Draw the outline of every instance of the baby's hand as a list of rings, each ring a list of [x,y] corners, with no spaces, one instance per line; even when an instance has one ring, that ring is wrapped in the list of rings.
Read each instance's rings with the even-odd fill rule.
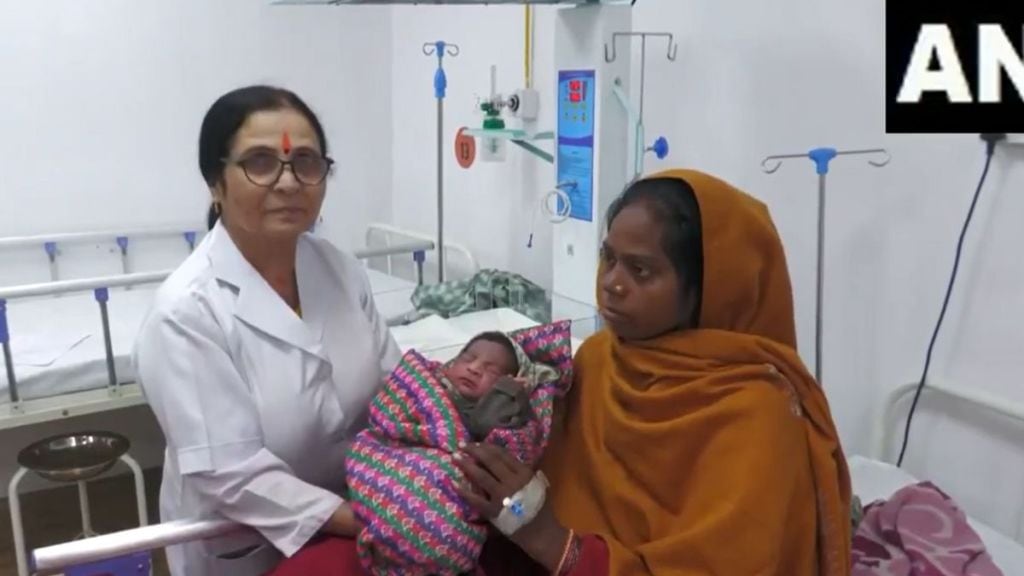
[[[501,384],[504,390],[509,391],[514,388],[516,390],[524,390],[528,388],[528,380],[524,378],[509,376],[501,376],[498,381],[502,383]]]

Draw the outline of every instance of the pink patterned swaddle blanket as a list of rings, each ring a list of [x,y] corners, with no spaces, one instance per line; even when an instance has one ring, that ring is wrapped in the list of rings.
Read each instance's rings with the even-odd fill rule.
[[[428,360],[413,350],[406,353],[370,406],[370,426],[357,436],[348,455],[346,468],[353,511],[365,527],[356,540],[364,568],[374,575],[427,575],[452,576],[474,572],[488,529],[488,523],[463,502],[453,488],[462,476],[450,459],[461,443],[473,440],[439,378],[440,364]],[[558,379],[539,382],[529,395],[533,417],[521,428],[492,430],[484,440],[503,447],[526,464],[536,465],[546,447],[551,431],[554,400],[567,392],[572,380],[572,357],[569,322],[560,322],[513,332],[508,335],[532,361],[557,369]]]
[[[855,534],[853,545],[853,576],[1002,576],[977,533],[970,526],[966,516],[949,496],[931,483],[921,482],[901,489],[886,501],[879,501],[868,506]]]

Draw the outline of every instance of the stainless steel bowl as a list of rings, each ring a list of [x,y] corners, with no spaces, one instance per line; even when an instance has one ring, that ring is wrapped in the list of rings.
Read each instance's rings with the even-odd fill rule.
[[[65,434],[51,437],[39,441],[22,450],[18,455],[18,463],[45,479],[56,482],[75,482],[89,480],[109,470],[130,447],[128,439],[119,434],[103,431],[94,431]]]

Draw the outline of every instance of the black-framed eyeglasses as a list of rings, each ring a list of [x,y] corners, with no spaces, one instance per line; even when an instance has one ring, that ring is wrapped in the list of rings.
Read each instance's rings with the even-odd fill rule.
[[[300,151],[292,156],[291,160],[281,160],[276,153],[266,152],[258,152],[239,159],[224,159],[226,163],[234,164],[240,167],[248,180],[255,185],[266,187],[274,186],[280,178],[286,166],[290,167],[295,178],[300,184],[312,186],[318,185],[324,181],[334,163],[333,159],[316,153]]]

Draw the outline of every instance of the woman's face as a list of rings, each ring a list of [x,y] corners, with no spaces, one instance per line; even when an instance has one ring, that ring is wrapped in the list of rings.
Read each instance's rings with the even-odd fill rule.
[[[662,244],[662,224],[651,216],[649,206],[644,202],[637,202],[622,209],[612,222],[602,250],[599,272],[599,307],[604,321],[617,336],[625,340],[644,340],[656,337],[675,329],[687,327],[684,319],[692,317],[692,306],[685,310],[678,273],[665,253]]]
[[[294,171],[319,161],[323,155],[316,133],[310,123],[301,113],[289,108],[253,113],[240,128],[232,143],[222,180],[213,189],[214,200],[220,203],[222,220],[228,229],[250,236],[270,238],[294,238],[312,227],[320,211],[326,189],[326,178],[315,185],[305,184],[296,179]],[[263,183],[259,175],[273,172],[276,167],[275,158],[295,161],[297,166],[285,167],[276,181],[262,186],[253,182],[250,176]],[[244,163],[249,171],[248,176],[240,163]]]

